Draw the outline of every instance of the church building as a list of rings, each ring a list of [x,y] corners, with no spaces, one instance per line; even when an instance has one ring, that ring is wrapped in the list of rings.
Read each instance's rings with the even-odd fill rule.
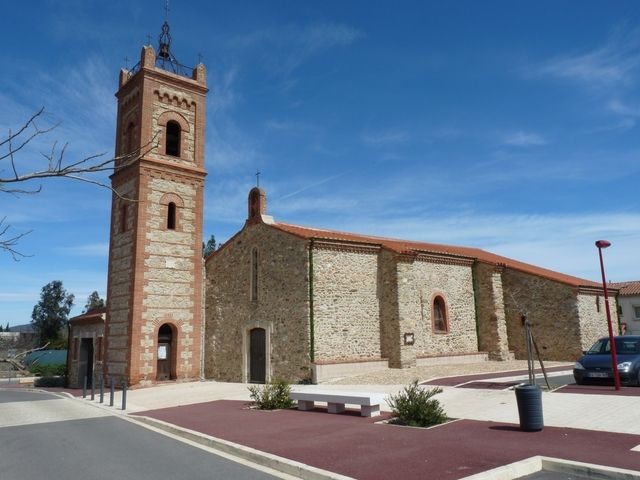
[[[522,316],[528,317],[543,359],[573,361],[599,337],[607,334],[607,323],[600,284],[513,260],[478,249],[368,236],[282,223],[267,215],[265,191],[254,187],[248,197],[248,217],[243,229],[206,258],[205,377],[228,381],[261,382],[276,378],[317,382],[332,377],[385,368],[400,368],[439,363],[526,358]]]
[[[84,376],[143,386],[163,381],[214,380],[260,382],[281,378],[292,382],[313,381],[380,368],[402,368],[432,363],[525,358],[522,318],[527,315],[544,359],[572,360],[607,330],[602,290],[599,284],[506,258],[479,249],[399,240],[285,224],[268,216],[266,192],[256,187],[249,192],[247,218],[244,228],[202,261],[203,196],[205,179],[206,68],[201,64],[187,70],[172,55],[166,21],[157,52],[149,45],[143,46],[139,65],[120,71],[117,105],[115,160],[112,201],[106,311],[86,314],[70,322],[70,383],[81,386]]]

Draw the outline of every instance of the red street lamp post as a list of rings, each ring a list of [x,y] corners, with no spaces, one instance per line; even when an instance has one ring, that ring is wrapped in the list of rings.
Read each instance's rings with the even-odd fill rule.
[[[614,379],[615,389],[620,391],[620,380],[617,365],[617,357],[610,310],[608,296],[608,292],[606,280],[602,253],[602,249],[607,248],[612,245],[609,241],[603,240],[599,240],[594,243],[598,249],[604,293],[606,314],[607,316],[609,338],[610,340],[610,347],[612,358],[612,368]]]

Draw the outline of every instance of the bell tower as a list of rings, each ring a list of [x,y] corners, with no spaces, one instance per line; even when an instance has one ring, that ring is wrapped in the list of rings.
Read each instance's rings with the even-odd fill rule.
[[[203,326],[202,297],[203,267],[202,250],[203,194],[205,176],[204,159],[205,112],[207,88],[205,67],[201,63],[191,70],[179,64],[170,50],[169,24],[165,20],[159,40],[158,55],[150,45],[143,46],[139,65],[120,71],[117,99],[116,162],[111,182],[114,191],[112,198],[105,335],[105,376],[131,384],[150,384],[157,381],[196,379],[201,375],[201,334]]]

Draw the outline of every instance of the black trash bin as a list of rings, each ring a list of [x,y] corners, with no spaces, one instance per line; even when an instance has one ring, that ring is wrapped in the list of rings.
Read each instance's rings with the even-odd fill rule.
[[[542,393],[540,387],[536,385],[520,385],[515,388],[516,397],[518,408],[521,430],[526,431],[541,431],[544,427],[542,401]]]

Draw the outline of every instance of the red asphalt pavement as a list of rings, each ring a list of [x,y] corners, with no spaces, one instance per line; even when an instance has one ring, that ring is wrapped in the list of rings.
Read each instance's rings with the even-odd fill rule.
[[[431,478],[441,480],[456,479],[537,455],[542,455],[635,470],[640,469],[640,452],[629,451],[640,443],[640,435],[633,435],[564,428],[546,427],[542,432],[521,432],[516,425],[466,420],[456,421],[430,429],[422,429],[376,424],[381,418],[363,418],[353,412],[342,414],[329,414],[323,409],[307,412],[294,410],[262,411],[248,409],[245,402],[223,400],[199,404],[139,412],[143,415],[323,469],[361,479],[404,479]]]

